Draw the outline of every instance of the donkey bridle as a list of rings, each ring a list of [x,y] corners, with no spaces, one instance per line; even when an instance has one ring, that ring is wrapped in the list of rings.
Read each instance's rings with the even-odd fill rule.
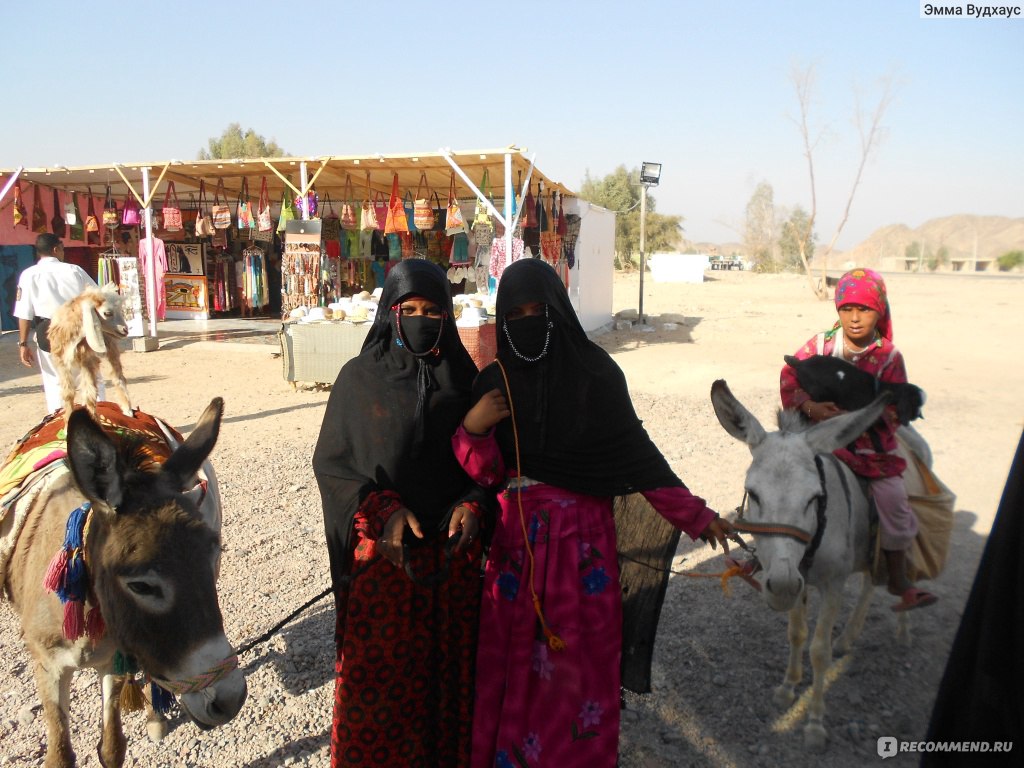
[[[785,536],[796,540],[805,545],[805,551],[798,568],[804,578],[813,565],[814,557],[820,545],[827,523],[826,511],[828,499],[824,467],[821,455],[815,455],[815,465],[818,473],[821,490],[816,506],[816,528],[813,534],[799,527],[776,523],[754,523],[743,520],[743,511],[745,507],[746,495],[739,509],[739,516],[733,524],[735,530],[757,535],[774,536]],[[839,475],[849,510],[851,504],[850,491],[843,471],[838,471]],[[838,461],[832,454],[825,454],[833,462]]]

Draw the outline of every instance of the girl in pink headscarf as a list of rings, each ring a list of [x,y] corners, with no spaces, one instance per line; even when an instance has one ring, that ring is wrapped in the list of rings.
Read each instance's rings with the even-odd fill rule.
[[[866,478],[879,515],[881,544],[889,571],[888,591],[902,599],[891,608],[900,611],[932,605],[938,598],[915,585],[908,579],[906,563],[907,550],[917,533],[917,520],[911,508],[902,478],[907,463],[896,453],[896,430],[899,424],[895,406],[889,406],[880,419],[850,446],[834,451],[855,473]],[[812,338],[794,354],[800,360],[817,354],[840,357],[884,382],[906,383],[907,377],[903,356],[892,343],[893,325],[884,279],[871,269],[855,269],[843,275],[836,287],[835,302],[839,318],[833,328]],[[794,369],[786,364],[781,373],[781,397],[784,408],[798,409],[812,422],[825,420],[843,412],[834,402],[814,402],[800,386]]]

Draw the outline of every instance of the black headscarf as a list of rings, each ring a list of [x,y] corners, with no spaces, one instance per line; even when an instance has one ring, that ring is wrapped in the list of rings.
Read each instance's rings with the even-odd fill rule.
[[[550,266],[540,260],[526,259],[511,264],[502,274],[497,295],[497,356],[509,375],[523,475],[578,493],[603,496],[614,496],[663,487],[683,485],[647,434],[632,405],[623,372],[605,351],[589,340],[576,315],[561,280]],[[550,334],[546,339],[547,349],[539,360],[530,363],[515,353],[506,333],[506,326],[516,339],[516,323],[536,323],[534,318],[506,321],[507,312],[516,306],[531,302],[546,303]],[[473,389],[473,402],[495,387],[508,395],[499,366],[494,362],[481,372]],[[496,435],[507,467],[515,468],[515,449],[511,419],[505,419],[496,426]],[[527,357],[537,357],[547,336],[542,330],[533,348],[517,349]]]
[[[369,493],[387,490],[397,492],[403,504],[416,515],[426,535],[438,529],[456,503],[480,494],[454,458],[450,440],[467,410],[476,367],[463,346],[455,325],[449,284],[443,271],[430,262],[416,259],[399,262],[386,277],[376,316],[359,355],[344,365],[331,392],[312,463],[321,494],[333,585],[336,596],[348,566],[349,539],[356,510]],[[411,355],[408,344],[398,345],[394,306],[413,295],[437,303],[444,315],[435,354]],[[407,335],[407,321],[421,318],[402,320],[403,335]]]

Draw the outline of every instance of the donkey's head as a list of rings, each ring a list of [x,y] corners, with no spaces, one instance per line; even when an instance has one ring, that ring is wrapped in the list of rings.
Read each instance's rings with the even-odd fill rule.
[[[68,456],[77,485],[94,507],[86,546],[91,579],[108,630],[123,653],[133,656],[144,670],[169,689],[180,693],[180,705],[201,728],[227,723],[240,709],[247,694],[243,674],[224,661],[235,658],[224,632],[215,586],[215,570],[220,548],[219,534],[205,525],[194,502],[184,493],[196,484],[196,473],[213,448],[219,432],[223,401],[216,397],[203,414],[191,435],[156,472],[143,472],[133,458],[131,445],[116,445],[83,409],[72,413],[68,428]]]
[[[755,539],[758,559],[763,569],[760,574],[765,600],[772,609],[782,611],[790,609],[803,591],[805,578],[799,566],[818,527],[818,505],[824,491],[815,461],[815,455],[828,453],[853,441],[880,417],[890,396],[885,393],[863,409],[838,416],[808,427],[795,412],[781,412],[779,432],[767,433],[760,423],[733,395],[724,380],[718,380],[712,385],[711,398],[717,418],[728,433],[749,445],[753,458],[744,481],[749,503],[744,522],[748,523]]]

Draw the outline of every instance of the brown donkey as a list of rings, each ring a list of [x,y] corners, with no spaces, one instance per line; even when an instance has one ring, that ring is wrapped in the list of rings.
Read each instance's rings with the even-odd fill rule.
[[[67,447],[71,472],[54,471],[37,493],[24,493],[4,518],[4,531],[16,512],[25,520],[7,565],[6,591],[21,619],[23,637],[34,659],[34,671],[47,729],[46,768],[75,765],[69,730],[69,703],[72,672],[83,667],[97,668],[102,684],[102,733],[97,750],[103,767],[122,766],[127,748],[121,726],[120,695],[126,677],[115,673],[115,654],[130,658],[161,687],[178,695],[179,707],[203,730],[227,723],[238,713],[246,697],[246,684],[224,631],[215,585],[220,553],[219,504],[211,529],[193,498],[197,475],[214,446],[219,430],[224,401],[217,397],[205,411],[192,434],[160,466],[146,468],[137,445],[114,442],[84,409],[73,412],[69,419]],[[52,585],[54,553],[67,546],[71,510],[81,511],[80,549],[86,568],[77,625],[68,630],[69,607],[44,589],[44,579]]]

